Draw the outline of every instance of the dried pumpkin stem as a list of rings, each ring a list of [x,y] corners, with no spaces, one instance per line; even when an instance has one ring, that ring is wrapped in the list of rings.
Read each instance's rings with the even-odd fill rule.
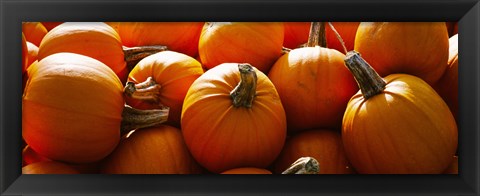
[[[162,51],[166,51],[168,49],[166,46],[158,45],[154,45],[152,46],[147,46],[129,47],[123,46],[124,56],[125,60],[127,63],[127,67],[129,71],[131,71],[139,61],[148,56]]]
[[[347,67],[353,75],[365,99],[367,99],[380,93],[385,89],[386,83],[370,65],[362,58],[358,52],[354,51],[350,51],[346,54],[345,63]]]
[[[312,22],[311,24],[308,42],[307,43],[307,47],[314,47],[316,46],[327,47],[325,31],[325,22]]]
[[[233,105],[236,107],[242,107],[251,108],[254,99],[256,94],[257,78],[256,72],[255,71],[251,65],[247,63],[243,63],[245,64],[238,64],[239,71],[240,73],[241,79],[238,85],[231,91],[230,95],[232,99]]]
[[[124,89],[124,94],[129,97],[140,100],[152,103],[158,104],[160,101],[160,91],[161,85],[156,83],[152,77],[148,77],[146,81],[136,84],[132,82],[127,82]]]
[[[161,109],[143,110],[136,109],[131,107],[132,106],[125,105],[124,109],[122,113],[121,130],[122,135],[132,130],[142,128],[158,125],[167,121],[169,112],[169,108],[165,107]]]
[[[283,172],[281,173],[284,174],[318,174],[319,172],[320,167],[318,161],[312,157],[301,157],[296,161],[288,168]]]

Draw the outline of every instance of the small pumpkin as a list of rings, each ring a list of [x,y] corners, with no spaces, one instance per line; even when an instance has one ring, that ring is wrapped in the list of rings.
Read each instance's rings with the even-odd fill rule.
[[[208,70],[220,64],[236,62],[243,63],[248,63],[267,74],[270,68],[281,55],[284,35],[284,27],[282,23],[248,22],[210,22],[205,24],[201,33],[199,44],[199,55],[202,63]]]
[[[274,164],[274,173],[281,173],[287,169],[293,162],[301,157],[313,157],[319,162],[320,168],[318,174],[352,174],[353,170],[352,167],[348,161],[343,147],[343,143],[340,135],[337,131],[329,130],[308,130],[294,135],[288,138],[281,153]]]
[[[382,79],[357,52],[352,51],[347,54],[346,64],[359,84],[361,90],[350,99],[343,120],[342,135],[345,151],[350,162],[359,173],[404,174],[430,174],[441,173],[447,168],[456,152],[458,140],[457,127],[454,118],[447,105],[429,84],[417,77],[406,74],[392,74]]]
[[[272,174],[272,172],[266,169],[261,168],[249,167],[245,167],[241,168],[236,168],[225,171],[220,174]]]
[[[186,143],[195,160],[208,170],[215,173],[219,173],[230,169],[242,167],[253,167],[264,168],[270,165],[279,154],[284,144],[286,136],[286,124],[285,111],[275,88],[265,74],[248,64],[225,63],[208,70],[193,83],[187,93],[182,110],[181,123],[182,133]]]
[[[166,125],[152,127],[133,131],[123,138],[119,145],[115,150],[105,161],[102,167],[102,173],[111,174],[190,174],[199,173],[201,170],[199,166],[191,156],[185,144],[180,130],[174,127]]]
[[[204,73],[202,66],[198,61],[191,57],[184,54],[172,51],[164,51],[152,55],[145,58],[138,63],[130,73],[126,89],[127,100],[127,104],[135,108],[142,109],[159,109],[165,106],[170,107],[168,123],[179,128],[182,107],[185,96],[192,83],[201,75]]]
[[[311,46],[292,50],[278,59],[273,66],[268,75],[278,92],[287,115],[287,123],[289,132],[296,132],[309,129],[320,128],[340,129],[342,117],[350,97],[354,95],[358,88],[354,79],[349,71],[345,66],[343,61],[345,57],[342,53],[336,50],[318,46],[318,42],[310,42]],[[312,28],[312,37],[320,36],[318,30]],[[312,23],[318,26],[320,23]]]
[[[432,85],[440,79],[446,69],[448,57],[448,34],[446,26],[444,22],[362,22],[359,26],[356,34],[354,46],[355,51],[361,53],[363,58],[376,70],[381,77],[396,73],[403,73],[413,75],[425,80],[428,84]]]
[[[43,162],[38,162],[30,164],[26,166],[22,167],[22,174],[79,174],[79,172],[70,166],[66,164],[60,162],[52,161],[41,161]]]
[[[433,86],[434,88],[447,104],[456,120],[458,116],[458,109],[459,105],[458,96],[458,33],[449,39],[449,56],[447,68],[444,74],[440,80]]]
[[[41,22],[23,22],[22,25],[22,32],[25,34],[26,40],[36,45],[37,46],[39,46],[41,42],[47,33],[48,32]]]
[[[22,101],[22,135],[28,145],[41,155],[53,160],[74,163],[86,163],[98,161],[111,153],[118,143],[120,136],[120,132],[135,129],[137,125],[148,126],[166,121],[168,110],[140,111],[124,106],[123,87],[115,73],[104,64],[99,61],[89,57],[72,53],[55,53],[31,65],[28,71],[29,78],[26,85]]]

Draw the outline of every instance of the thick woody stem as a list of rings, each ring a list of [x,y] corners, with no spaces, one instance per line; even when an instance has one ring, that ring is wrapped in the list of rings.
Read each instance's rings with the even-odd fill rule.
[[[312,22],[311,24],[308,42],[307,43],[307,47],[314,47],[316,46],[327,47],[325,31],[325,22]]]
[[[367,99],[380,93],[385,89],[386,83],[370,65],[362,58],[358,52],[354,51],[351,51],[346,54],[345,63],[347,67],[353,75],[365,99]]]
[[[301,157],[296,161],[288,168],[283,172],[281,173],[284,174],[318,174],[320,169],[320,167],[318,161],[312,157]]]
[[[160,100],[160,91],[161,85],[156,83],[153,79],[152,77],[148,77],[146,81],[136,84],[132,82],[127,82],[124,89],[124,94],[129,97],[140,100],[152,103],[158,104]]]
[[[152,46],[147,46],[129,47],[123,46],[124,56],[125,60],[127,63],[127,67],[129,71],[131,71],[139,61],[148,56],[162,51],[166,51],[168,48],[165,46],[158,45],[154,45]]]
[[[125,105],[124,109],[122,113],[121,130],[122,135],[132,130],[142,128],[158,125],[167,121],[169,112],[169,108],[165,107],[161,109],[143,110],[136,109],[131,107],[132,106]]]
[[[232,99],[233,105],[236,107],[242,107],[251,108],[254,99],[256,94],[257,78],[256,72],[255,71],[251,65],[247,63],[243,64],[238,64],[239,71],[240,73],[241,79],[239,83],[230,93],[230,95]]]

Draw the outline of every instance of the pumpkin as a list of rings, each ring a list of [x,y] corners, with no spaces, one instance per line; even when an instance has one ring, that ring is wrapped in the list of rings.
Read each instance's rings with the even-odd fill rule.
[[[236,168],[225,171],[220,174],[272,174],[272,172],[266,169],[261,168],[249,167],[245,167],[241,168]]]
[[[452,163],[448,166],[448,168],[442,173],[445,174],[458,174],[458,156],[454,156]]]
[[[25,40],[25,36],[22,32],[22,57],[21,61],[22,65],[22,75],[25,72],[28,65],[28,60],[29,52],[26,39]]]
[[[274,173],[281,173],[287,169],[293,162],[301,157],[307,157],[307,156],[315,158],[319,162],[320,168],[318,174],[351,174],[353,171],[346,157],[343,147],[343,143],[340,135],[338,131],[328,130],[308,130],[294,135],[288,138],[281,153],[274,164]]]
[[[182,133],[186,143],[195,160],[208,170],[215,173],[219,173],[230,169],[242,167],[253,167],[264,168],[270,165],[279,154],[284,144],[286,136],[286,125],[285,112],[277,92],[275,88],[267,76],[249,64],[224,63],[207,71],[193,83],[187,93],[182,110],[181,121]]]
[[[449,56],[447,68],[444,74],[440,80],[433,86],[434,88],[447,104],[456,120],[458,116],[458,109],[459,105],[458,96],[458,33],[449,39]]]
[[[117,30],[121,38],[123,45],[130,47],[153,45],[162,45],[167,46],[170,50],[182,53],[194,57],[198,54],[198,45],[200,33],[203,26],[204,22],[109,22],[108,24]]]
[[[354,79],[344,64],[344,55],[340,52],[336,50],[318,46],[316,42],[311,44],[314,46],[294,49],[280,57],[273,66],[268,75],[278,92],[287,115],[287,123],[289,132],[296,132],[309,129],[320,128],[340,129],[342,116],[350,97],[354,95],[358,88]],[[313,30],[312,34],[318,34],[318,31]]]
[[[25,69],[29,69],[28,68],[31,64],[37,60],[38,51],[38,47],[32,43],[27,41],[26,44],[27,44],[28,52],[28,58],[27,65]]]
[[[236,62],[243,63],[248,63],[267,74],[270,68],[281,55],[284,35],[284,27],[282,23],[248,22],[213,22],[205,24],[200,37],[199,46],[199,55],[202,63],[208,70],[220,64]]]
[[[154,109],[166,106],[170,108],[169,115],[167,123],[177,127],[180,125],[180,119],[183,101],[188,90],[191,85],[200,75],[204,73],[202,66],[198,61],[191,57],[184,54],[172,51],[164,51],[149,56],[140,61],[130,73],[126,89],[128,89],[127,94],[127,104],[135,108],[142,109]]]
[[[311,23],[309,22],[284,22],[284,38],[283,45],[284,47],[293,49],[301,47],[301,45],[306,43],[307,42],[310,30]]]
[[[52,161],[41,161],[43,162],[38,162],[30,164],[26,166],[22,167],[22,174],[79,174],[79,172],[66,164],[60,162]]]
[[[413,75],[421,78],[431,85],[438,81],[446,69],[448,57],[448,33],[444,22],[362,22],[359,26],[357,32],[354,45],[355,51],[361,53],[363,58],[373,67],[380,76],[384,77],[390,74],[397,73],[403,73]]]
[[[46,28],[44,27],[42,23],[38,22],[23,22],[22,25],[22,32],[25,34],[26,40],[36,45],[37,46],[39,46],[41,42],[47,33],[48,32]]]
[[[47,30],[48,31],[52,30],[52,29],[61,24],[65,22],[41,22],[43,25]]]
[[[43,156],[53,160],[74,163],[87,163],[97,161],[111,153],[118,143],[120,138],[120,131],[132,130],[139,126],[147,126],[166,121],[168,110],[140,111],[124,106],[123,87],[115,73],[104,64],[99,61],[89,57],[72,53],[55,53],[33,64],[28,71],[29,78],[26,85],[22,103],[22,135],[28,145],[38,153]]]
[[[447,105],[429,84],[418,77],[406,74],[392,74],[382,79],[357,52],[352,51],[347,54],[346,64],[359,84],[361,90],[351,98],[344,115],[342,129],[342,139],[347,157],[358,173],[405,174],[431,174],[443,172],[451,162],[456,151],[458,140],[457,127],[454,118]]]
[[[190,154],[185,144],[180,130],[174,127],[166,125],[159,126],[136,130],[129,134],[123,139],[115,150],[105,161],[102,168],[102,173],[113,174],[191,174],[200,172],[200,168]]]

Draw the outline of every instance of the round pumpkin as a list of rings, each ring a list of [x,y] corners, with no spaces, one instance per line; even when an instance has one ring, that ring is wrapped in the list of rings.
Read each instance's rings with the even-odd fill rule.
[[[459,103],[458,98],[458,33],[449,39],[449,56],[447,68],[444,74],[440,80],[433,86],[434,88],[448,105],[456,120],[457,120]]]
[[[243,63],[248,63],[267,74],[270,68],[281,55],[284,35],[284,27],[282,23],[248,22],[213,22],[205,24],[200,37],[199,46],[199,55],[202,63],[208,70],[220,64],[236,62]]]
[[[31,64],[37,60],[38,51],[38,47],[32,43],[27,41],[26,44],[27,44],[28,52],[28,58],[27,65],[25,69],[29,69],[28,68]]]
[[[130,47],[138,46],[157,45],[162,45],[167,46],[170,50],[182,53],[194,57],[198,54],[198,45],[200,33],[203,26],[204,22],[109,22],[108,24],[117,30],[121,38],[123,45]]]
[[[355,51],[361,53],[363,58],[375,69],[380,76],[384,77],[390,74],[397,73],[403,73],[413,75],[421,78],[431,85],[438,81],[446,69],[448,57],[448,34],[446,26],[444,22],[362,22],[359,26],[357,32],[354,45]]]
[[[276,88],[279,94],[287,116],[287,123],[289,132],[296,132],[309,129],[320,128],[340,129],[343,113],[349,100],[358,90],[357,84],[349,71],[344,64],[345,55],[336,50],[318,46],[295,49],[285,54],[277,60],[268,74],[269,77]]]
[[[135,108],[142,109],[154,109],[166,106],[170,108],[168,119],[168,123],[179,128],[182,107],[185,96],[190,86],[200,75],[204,73],[202,66],[198,61],[191,57],[184,54],[172,51],[164,51],[152,55],[145,58],[138,63],[130,73],[127,81],[131,83],[132,91],[127,92],[127,104]],[[152,81],[146,81],[151,77]]]
[[[201,171],[199,166],[192,157],[189,152],[182,137],[181,130],[167,125],[152,127],[133,131],[123,138],[119,145],[115,150],[105,161],[102,167],[102,173],[113,174],[193,174]]]
[[[272,172],[266,169],[261,168],[249,167],[245,167],[241,168],[236,168],[225,171],[220,174],[272,174]]]
[[[441,173],[447,168],[456,152],[458,140],[457,127],[454,118],[446,104],[431,86],[418,77],[405,74],[392,74],[382,79],[356,52],[348,52],[346,63],[359,83],[360,90],[349,102],[343,119],[342,138],[348,159],[358,173],[405,174],[428,174]]]
[[[43,25],[41,22],[23,22],[22,25],[22,32],[25,34],[26,40],[36,45],[37,46],[39,46],[43,39],[46,35],[48,31],[47,30]]]
[[[30,164],[26,166],[22,167],[22,174],[79,174],[79,172],[73,168],[66,164],[60,162],[52,161],[41,161],[43,162],[38,162]]]
[[[28,65],[28,61],[29,51],[26,39],[24,34],[22,32],[22,63],[21,61],[22,65],[22,74],[25,73],[26,69]]]
[[[344,151],[342,139],[338,131],[328,130],[308,130],[294,135],[288,138],[281,153],[274,164],[274,173],[281,173],[287,169],[292,163],[302,157],[313,157],[319,162],[320,168],[318,174],[352,174],[353,170],[347,159]]]
[[[458,171],[458,156],[454,156],[452,163],[448,166],[448,168],[442,173],[445,174],[459,174]]]
[[[311,23],[309,22],[284,22],[284,37],[283,46],[287,48],[293,49],[301,47],[301,45],[306,43],[308,40],[308,38],[310,30]]]
[[[194,82],[187,93],[182,110],[181,124],[183,136],[188,147],[193,156],[200,164],[211,172],[218,173],[234,168],[245,167],[253,167],[264,168],[270,165],[279,154],[284,144],[286,136],[286,126],[285,111],[275,88],[265,74],[248,64],[225,63],[217,66],[207,71]]]

